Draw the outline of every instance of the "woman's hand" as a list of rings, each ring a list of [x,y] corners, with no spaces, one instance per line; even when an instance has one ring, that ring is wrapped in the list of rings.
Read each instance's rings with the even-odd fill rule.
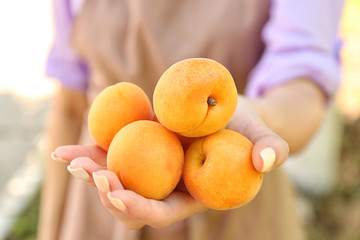
[[[325,108],[325,99],[321,90],[313,83],[306,79],[298,79],[273,89],[262,98],[251,100],[240,96],[237,108],[233,117],[226,127],[245,135],[254,145],[252,155],[253,165],[258,172],[269,172],[282,164],[287,158],[289,154],[289,148],[297,152],[311,137],[321,122]],[[163,228],[182,220],[198,212],[206,211],[206,207],[201,204],[191,197],[181,182],[175,191],[162,201],[147,199],[129,190],[125,190],[115,174],[106,169],[106,152],[95,145],[73,145],[60,147],[51,155],[53,159],[71,162],[68,168],[70,173],[97,188],[103,205],[129,229],[138,229],[145,225],[157,228]]]
[[[106,169],[106,152],[100,148],[94,145],[86,145],[82,146],[76,145],[58,147],[52,155],[52,159],[63,161],[69,161],[68,171],[74,176],[97,188],[103,205],[119,220],[123,223],[124,226],[130,229],[138,229],[146,225],[156,228],[163,228],[180,221],[198,212],[205,211],[207,208],[191,197],[188,192],[184,190],[183,184],[181,181],[177,188],[166,198],[160,201],[145,198],[129,190],[125,190],[116,175],[112,172]]]

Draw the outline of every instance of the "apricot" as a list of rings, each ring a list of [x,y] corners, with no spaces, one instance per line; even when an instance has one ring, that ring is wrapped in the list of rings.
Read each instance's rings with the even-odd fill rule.
[[[153,116],[153,110],[149,99],[145,92],[141,88],[134,84],[126,82],[122,82],[106,88],[97,95],[90,107],[88,117],[88,128],[90,133],[96,144],[103,148],[104,150],[108,150],[110,144],[114,136],[121,128],[130,123],[139,120],[150,120]]]
[[[205,58],[192,58],[183,60],[174,64],[163,73],[158,82],[154,90],[153,99],[154,111],[161,124],[172,131],[188,137],[198,137],[208,135],[217,131],[222,128],[224,128],[234,113],[237,103],[237,90],[233,79],[229,71],[221,64],[213,60]]]
[[[125,189],[131,190],[147,198],[160,200],[163,199],[173,191],[181,178],[184,162],[184,153],[179,140],[175,134],[156,122],[152,121],[141,120],[129,124],[124,127],[116,134],[111,143],[108,151],[107,160],[107,165],[108,169],[116,174],[123,185]]]
[[[208,136],[200,138],[191,144],[185,155],[185,161],[183,177],[186,186],[190,194],[201,203],[210,208],[219,210],[230,209],[242,206],[252,200],[258,192],[262,184],[263,174],[256,171],[252,163],[252,151],[253,145],[246,137],[232,130],[223,129]]]

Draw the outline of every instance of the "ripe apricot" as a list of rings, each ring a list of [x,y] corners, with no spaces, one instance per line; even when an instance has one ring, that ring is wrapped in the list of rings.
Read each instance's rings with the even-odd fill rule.
[[[116,173],[125,189],[131,190],[147,198],[155,199],[159,200],[164,198],[170,194],[175,188],[181,178],[184,162],[184,153],[179,140],[175,134],[156,122],[152,121],[141,120],[129,124],[121,129],[115,136],[109,148],[107,158],[107,163],[108,169]]]
[[[139,120],[148,120],[152,119],[153,115],[152,107],[149,99],[146,94],[141,88],[134,84],[126,82],[122,82],[106,88],[97,95],[90,107],[88,117],[88,126],[90,134],[96,143],[105,150],[108,150],[110,144],[114,136],[121,128],[130,123]]]
[[[154,90],[153,99],[154,111],[161,124],[167,128],[184,136],[191,137],[198,137],[207,135],[217,131],[222,128],[224,128],[234,113],[237,103],[237,90],[233,78],[227,69],[219,63],[213,60],[205,58],[189,58],[176,63],[166,70],[160,78]]]
[[[213,134],[198,139],[190,146],[185,155],[185,161],[183,177],[186,186],[190,194],[201,203],[210,208],[219,210],[235,208],[245,204],[252,200],[259,190],[262,184],[263,174],[256,171],[252,163],[252,144],[247,138],[240,134],[231,130],[223,129]]]

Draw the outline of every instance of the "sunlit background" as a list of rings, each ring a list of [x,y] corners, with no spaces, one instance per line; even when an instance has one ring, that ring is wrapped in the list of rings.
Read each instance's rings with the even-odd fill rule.
[[[51,98],[55,90],[54,82],[44,77],[44,64],[53,37],[51,1],[45,0],[30,1],[24,0],[0,1],[0,165],[0,239],[35,239],[39,202],[39,191],[41,184],[43,169],[43,159],[41,154],[44,126]],[[360,0],[347,0],[341,27],[340,36],[344,40],[344,45],[341,51],[341,58],[343,66],[342,77],[343,82],[336,98],[334,111],[330,118],[337,118],[335,134],[330,133],[329,139],[336,138],[339,145],[339,156],[336,156],[333,167],[336,174],[332,175],[330,190],[319,195],[303,192],[299,206],[305,219],[310,239],[318,240],[323,239],[360,239],[360,190],[359,186],[360,174],[360,22]]]
[[[44,77],[44,62],[50,46],[53,32],[52,21],[51,1],[45,0],[30,1],[22,0],[13,0],[9,1],[0,1],[0,165],[0,239],[34,239],[37,221],[38,193],[42,178],[43,168],[43,163],[40,151],[45,120],[51,97],[55,87],[54,83]]]

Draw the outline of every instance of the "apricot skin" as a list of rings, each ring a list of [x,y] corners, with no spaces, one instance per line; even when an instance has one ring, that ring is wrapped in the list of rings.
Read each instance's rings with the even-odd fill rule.
[[[252,144],[247,138],[236,132],[229,130],[221,130],[215,133],[197,140],[190,146],[185,155],[185,161],[183,177],[186,186],[190,194],[201,203],[210,208],[220,210],[230,209],[242,206],[252,200],[258,192],[262,184],[263,174],[256,171],[253,166],[252,161]]]
[[[129,124],[121,129],[114,138],[108,150],[107,163],[108,169],[116,174],[125,188],[133,191],[147,198],[159,200],[164,199],[174,190],[180,179],[182,174],[184,162],[184,153],[180,142],[176,135],[158,123],[153,121],[140,120]]]
[[[233,78],[227,69],[222,65],[214,60],[203,58],[186,59],[176,63],[166,70],[160,78],[154,90],[153,99],[154,111],[161,124],[170,130],[188,137],[198,137],[207,135],[217,131],[225,127],[235,111],[237,103],[237,90]],[[209,97],[216,101],[209,104]]]
[[[145,93],[141,88],[134,84],[126,82],[122,82],[106,88],[97,95],[90,107],[88,117],[88,128],[90,133],[96,144],[105,150],[108,150],[110,143],[117,132],[123,127],[132,122],[139,120],[148,120],[152,119],[153,115],[152,107],[149,99]]]

